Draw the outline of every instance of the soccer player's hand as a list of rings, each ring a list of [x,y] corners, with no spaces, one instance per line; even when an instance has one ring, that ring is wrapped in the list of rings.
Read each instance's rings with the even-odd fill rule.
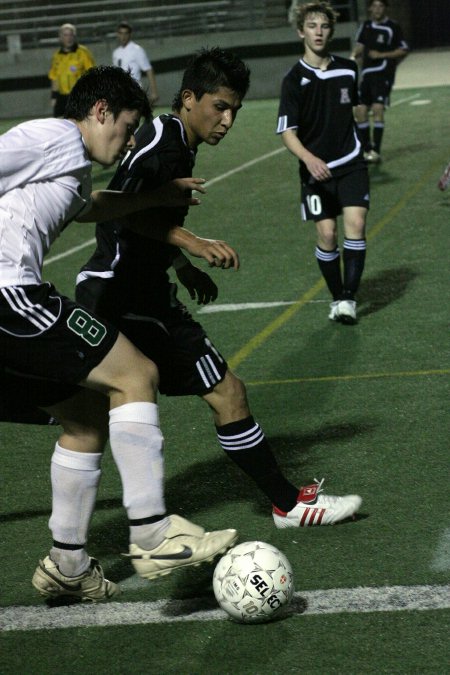
[[[187,289],[192,300],[197,300],[197,305],[205,305],[212,301],[215,301],[218,295],[218,288],[208,274],[190,263],[188,263],[175,271],[178,279]]]
[[[204,258],[208,262],[210,267],[219,267],[225,269],[233,268],[234,269],[239,269],[239,258],[237,252],[230,246],[225,241],[209,239],[194,236],[184,247],[190,254],[196,257]]]
[[[308,158],[304,160],[308,170],[315,180],[319,181],[325,181],[331,178],[332,174],[329,168],[325,162],[319,158],[311,154]]]
[[[205,179],[201,178],[188,177],[186,178],[179,178],[167,183],[153,192],[158,195],[158,200],[161,206],[187,206],[200,204],[200,200],[196,197],[192,197],[192,191],[194,190],[205,194],[206,190],[204,187]]]

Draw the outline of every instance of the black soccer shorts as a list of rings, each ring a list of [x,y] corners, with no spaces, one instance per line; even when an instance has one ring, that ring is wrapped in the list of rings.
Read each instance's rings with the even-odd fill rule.
[[[90,371],[98,365],[112,348],[118,337],[118,329],[57,292],[50,283],[36,285],[0,287],[0,387],[2,370],[10,378],[17,374],[17,388],[29,393],[29,404],[50,405],[71,396],[78,389],[75,385],[86,378]],[[2,386],[2,396],[6,394]]]
[[[340,215],[344,207],[359,206],[369,209],[369,180],[367,166],[362,162],[357,162],[349,172],[333,177],[326,181],[320,181],[302,182],[301,189],[301,211],[302,219],[317,222],[326,219],[333,219]]]
[[[177,301],[175,305],[160,313],[149,316],[130,315],[122,317],[119,324],[120,331],[124,334],[149,358],[156,363],[160,376],[160,393],[171,396],[196,395],[201,396],[209,392],[223,379],[228,368],[226,361],[210,341],[201,324],[195,321],[181,302]]]
[[[368,107],[375,103],[381,104],[385,107],[389,106],[391,90],[394,82],[382,73],[367,73],[361,82],[359,96],[361,104],[362,104]]]

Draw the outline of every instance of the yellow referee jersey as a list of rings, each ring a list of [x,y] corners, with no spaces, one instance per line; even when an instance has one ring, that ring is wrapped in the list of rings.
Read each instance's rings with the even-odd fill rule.
[[[61,94],[65,95],[69,94],[75,84],[82,74],[90,68],[96,65],[92,54],[89,49],[81,45],[75,45],[75,48],[69,52],[64,52],[61,50],[56,51],[52,58],[51,67],[48,76],[50,80],[57,82],[57,91]]]

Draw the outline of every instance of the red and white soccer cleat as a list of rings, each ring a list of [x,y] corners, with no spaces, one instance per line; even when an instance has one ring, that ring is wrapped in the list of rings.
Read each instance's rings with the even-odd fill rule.
[[[276,527],[280,529],[291,527],[304,527],[334,524],[354,515],[361,506],[362,500],[359,495],[334,496],[322,494],[322,486],[324,479],[320,481],[314,479],[316,483],[301,488],[298,496],[297,505],[290,511],[286,513],[273,506],[273,517]]]

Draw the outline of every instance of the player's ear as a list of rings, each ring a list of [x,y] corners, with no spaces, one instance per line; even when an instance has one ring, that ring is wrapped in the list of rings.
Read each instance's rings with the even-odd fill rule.
[[[94,114],[97,120],[102,124],[105,122],[106,118],[109,114],[108,102],[104,99],[99,99],[94,105]]]
[[[194,92],[191,90],[187,89],[182,91],[181,98],[182,102],[185,109],[189,111],[192,107],[194,101],[196,100]]]

